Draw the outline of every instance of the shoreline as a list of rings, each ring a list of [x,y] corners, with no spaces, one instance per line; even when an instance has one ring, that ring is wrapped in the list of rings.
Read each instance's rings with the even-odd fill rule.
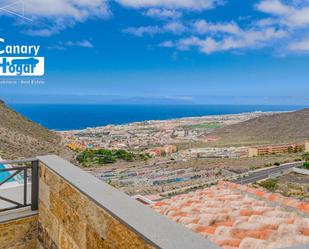
[[[139,125],[144,123],[153,124],[158,124],[166,122],[187,121],[193,121],[203,119],[209,119],[213,118],[213,119],[222,117],[239,116],[247,116],[257,114],[266,115],[270,115],[284,113],[292,112],[297,111],[295,110],[293,111],[262,111],[244,112],[240,113],[222,114],[212,114],[200,116],[191,116],[178,118],[162,119],[156,119],[146,120],[131,122],[120,124],[109,124],[101,126],[85,127],[87,128],[80,129],[60,130],[56,130],[50,129],[53,131],[61,134],[69,132],[73,132],[75,133],[80,132],[86,130],[102,129],[108,127],[119,127],[130,126]]]
[[[182,106],[178,105],[104,105],[61,105],[49,104],[41,105],[37,104],[29,105],[9,105],[14,110],[25,116],[29,119],[53,131],[58,132],[77,130],[83,130],[89,128],[101,127],[111,125],[127,125],[132,123],[149,121],[150,122],[160,121],[202,118],[208,116],[227,115],[260,112],[276,112],[297,111],[305,108],[308,106],[274,105],[187,105]]]

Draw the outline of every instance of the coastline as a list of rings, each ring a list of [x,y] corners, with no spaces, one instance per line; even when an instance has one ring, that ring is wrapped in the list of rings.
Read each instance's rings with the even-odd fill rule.
[[[264,111],[266,112],[260,111],[246,112],[234,114],[221,114],[197,116],[191,116],[178,118],[162,119],[154,119],[132,122],[131,122],[120,124],[113,124],[113,123],[101,126],[85,127],[87,128],[81,129],[57,130],[52,130],[54,131],[61,134],[63,133],[72,132],[76,133],[81,132],[87,130],[103,129],[107,127],[120,127],[118,128],[129,126],[148,124],[161,124],[170,122],[193,121],[200,121],[202,120],[209,121],[226,117],[234,117],[245,116],[249,117],[253,115],[256,116],[260,116],[277,114],[284,113],[293,112],[294,110],[292,111]]]
[[[71,130],[58,132],[62,138],[62,143],[74,151],[80,151],[91,148],[122,149],[132,151],[145,151],[153,155],[159,154],[164,151],[169,154],[172,151],[176,151],[179,149],[187,149],[193,144],[203,145],[209,142],[216,142],[222,138],[214,134],[214,131],[227,126],[233,125],[264,116],[271,116],[275,114],[279,114],[284,112],[244,112],[246,113],[234,114],[212,115],[197,117],[191,117],[175,119],[161,120],[150,120],[139,122],[135,122],[127,124],[101,126],[88,128],[80,130]]]
[[[100,127],[110,125],[125,125],[138,122],[153,121],[162,121],[189,118],[199,118],[207,116],[227,115],[247,113],[258,112],[275,112],[294,111],[303,109],[306,106],[279,106],[271,105],[267,106],[255,105],[93,105],[89,104],[85,105],[49,104],[18,104],[9,106],[29,119],[51,130],[55,131],[82,130],[87,128]]]

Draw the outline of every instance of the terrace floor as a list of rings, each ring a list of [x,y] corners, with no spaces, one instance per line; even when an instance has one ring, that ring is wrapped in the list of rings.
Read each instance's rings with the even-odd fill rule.
[[[19,203],[23,203],[24,201],[23,197],[24,193],[24,187],[23,185],[16,182],[12,183],[6,183],[2,186],[0,188],[0,196],[4,197],[11,200]],[[16,206],[15,205],[6,201],[0,199],[0,210],[12,207]],[[27,192],[27,203],[30,203],[31,199],[31,183],[27,184],[28,191]]]

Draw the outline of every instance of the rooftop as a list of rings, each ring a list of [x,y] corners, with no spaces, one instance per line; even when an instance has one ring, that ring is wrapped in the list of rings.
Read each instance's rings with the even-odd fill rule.
[[[6,165],[13,165],[13,167],[0,170],[0,172],[8,172],[12,173],[10,177],[23,173],[25,182],[18,187],[18,192],[12,193],[7,193],[7,188],[0,188],[0,243],[0,248],[11,249],[37,249],[41,248],[74,249],[97,249],[101,248],[128,249],[136,248],[151,249],[157,248],[168,249],[217,249],[217,246],[182,226],[159,214],[123,193],[57,156],[42,156],[37,158],[14,161],[1,162]],[[0,186],[5,184],[8,178],[0,182]],[[2,206],[3,202],[7,202],[7,206]],[[10,191],[16,190],[15,186]]]
[[[156,203],[152,207],[153,209],[199,234],[225,249],[262,249],[285,248],[291,246],[303,245],[309,243],[309,203],[301,202],[274,194],[264,192],[258,189],[250,188],[246,186],[221,181],[216,185],[206,189],[199,190],[185,194],[175,196]]]
[[[2,163],[13,167],[0,170],[0,172],[9,172],[13,174],[1,182],[2,185],[17,174],[22,174],[24,180],[15,194],[9,193],[7,188],[0,188],[0,199],[11,206],[0,206],[0,248],[11,249],[37,249],[41,248],[78,249],[95,249],[102,248],[129,249],[134,248],[152,249],[156,248],[169,249],[214,249],[223,248],[264,249],[293,247],[293,249],[308,249],[309,241],[309,204],[267,193],[241,185],[222,181],[210,188],[177,196],[156,203],[150,206],[146,206],[68,162],[56,156],[41,156],[36,158],[14,161],[7,161]]]

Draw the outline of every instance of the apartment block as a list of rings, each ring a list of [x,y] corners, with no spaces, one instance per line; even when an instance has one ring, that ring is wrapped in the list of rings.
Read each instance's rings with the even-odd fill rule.
[[[309,151],[309,144],[308,142],[303,142],[305,143],[284,144],[280,144],[263,146],[252,147],[248,149],[248,156],[251,157],[263,155],[267,155],[285,153],[296,152],[305,151]]]

